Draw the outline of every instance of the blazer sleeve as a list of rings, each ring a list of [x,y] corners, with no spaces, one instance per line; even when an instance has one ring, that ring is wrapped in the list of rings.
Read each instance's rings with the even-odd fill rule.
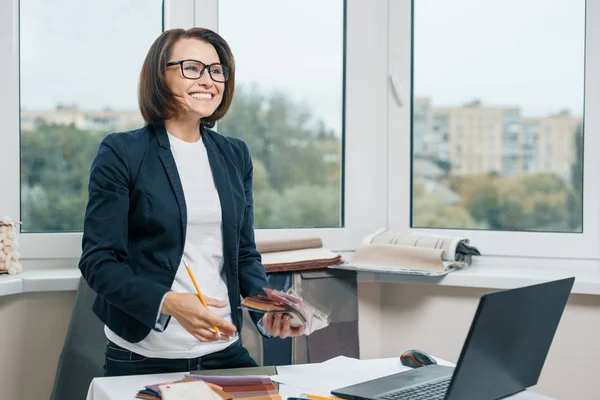
[[[264,268],[261,261],[261,255],[256,249],[254,231],[253,188],[253,169],[252,162],[248,148],[246,144],[242,142],[243,146],[244,154],[243,160],[244,164],[244,183],[245,197],[246,201],[244,218],[241,227],[239,248],[238,263],[240,286],[240,292],[243,297],[254,296],[260,294],[265,294],[262,288],[270,287]],[[257,324],[263,314],[251,312],[250,315],[253,321]]]
[[[101,143],[96,156],[91,166],[88,192],[89,198],[85,216],[82,244],[82,255],[79,263],[79,267],[88,284],[96,293],[114,306],[153,329],[156,327],[157,314],[164,296],[170,289],[150,279],[136,275],[130,265],[134,260],[129,260],[127,252],[130,177],[125,142],[115,134],[107,136]]]

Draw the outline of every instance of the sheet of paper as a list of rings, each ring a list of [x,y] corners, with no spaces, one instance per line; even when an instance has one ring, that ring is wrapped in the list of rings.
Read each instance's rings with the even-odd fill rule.
[[[307,394],[310,394],[322,396],[328,396],[330,395],[329,391],[308,390],[305,388],[300,388],[281,384],[279,388],[279,393],[282,399],[284,400],[290,397],[302,397]]]
[[[295,388],[302,389],[310,393],[317,391],[326,394],[333,390],[358,383],[377,378],[409,370],[409,368],[402,365],[398,357],[373,360],[362,360],[341,356],[339,356],[319,364],[309,364],[278,367],[278,375],[272,376],[272,380]],[[453,365],[440,359],[439,364],[452,366]]]

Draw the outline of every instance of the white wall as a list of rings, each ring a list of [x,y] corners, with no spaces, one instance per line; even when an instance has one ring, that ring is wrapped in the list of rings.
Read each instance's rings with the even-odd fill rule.
[[[480,296],[491,291],[482,289],[445,287],[429,285],[362,283],[359,291],[360,301],[360,332],[361,358],[398,356],[407,349],[418,348],[450,361],[456,362],[472,320]],[[539,382],[534,391],[560,400],[565,399],[595,400],[600,399],[600,367],[598,363],[600,356],[600,296],[572,295],[562,318]],[[377,298],[381,301],[380,315],[372,316],[366,312],[376,307]]]
[[[55,375],[55,370],[65,337],[74,304],[75,292],[45,292],[43,293],[30,293],[7,296],[0,296],[0,399],[15,400],[44,400],[49,399]]]
[[[363,283],[359,285],[359,326],[361,357],[368,358],[398,356],[408,348],[419,348],[450,361],[457,360],[480,296],[490,291],[479,289],[443,287],[424,285]],[[74,303],[74,292],[32,293],[0,297],[0,398],[16,400],[48,399],[52,387],[56,365],[64,340]],[[564,314],[541,377],[540,382],[534,391],[562,400],[600,400],[600,368],[596,362],[600,357],[600,296],[573,295]]]

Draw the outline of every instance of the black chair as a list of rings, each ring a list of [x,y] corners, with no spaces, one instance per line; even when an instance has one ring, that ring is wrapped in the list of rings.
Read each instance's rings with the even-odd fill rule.
[[[104,332],[104,325],[91,310],[96,294],[90,288],[85,280],[81,277],[76,296],[75,304],[67,334],[57,367],[53,389],[50,400],[60,400],[85,399],[91,382],[96,377],[104,376],[104,354],[106,339]]]

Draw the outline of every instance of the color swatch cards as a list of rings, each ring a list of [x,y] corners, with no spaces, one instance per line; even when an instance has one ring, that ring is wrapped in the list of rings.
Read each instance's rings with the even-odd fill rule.
[[[290,326],[294,327],[305,326],[305,334],[307,335],[329,325],[329,312],[322,309],[318,309],[304,300],[291,289],[286,292],[265,288],[266,295],[260,295],[252,297],[247,297],[242,301],[241,306],[251,311],[266,313],[279,313],[291,316]]]
[[[248,399],[257,400],[262,398],[267,399],[280,399],[276,386],[268,376],[223,376],[201,375],[189,375],[185,377],[192,377],[195,379],[199,379],[206,383],[218,386],[226,393],[233,395],[233,399]]]
[[[138,392],[136,397],[140,399],[153,400],[190,400],[194,399],[217,400],[281,400],[276,387],[268,376],[219,376],[190,374],[178,381],[148,385]]]

